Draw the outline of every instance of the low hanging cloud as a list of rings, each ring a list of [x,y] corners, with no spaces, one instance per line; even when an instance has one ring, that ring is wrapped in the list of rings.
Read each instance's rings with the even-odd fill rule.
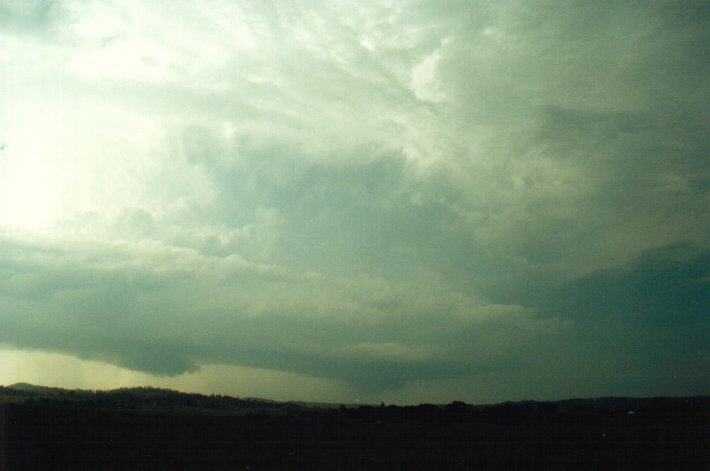
[[[3,332],[1,341],[34,348],[77,354],[85,359],[100,360],[160,375],[174,375],[192,371],[202,363],[235,364],[290,371],[340,379],[357,379],[365,388],[368,383],[391,386],[413,379],[445,377],[482,370],[519,367],[522,357],[509,354],[504,343],[507,335],[553,335],[560,327],[557,322],[535,320],[534,313],[519,306],[495,306],[429,286],[397,285],[383,280],[326,278],[315,273],[295,274],[270,265],[250,263],[237,256],[213,257],[148,241],[136,243],[107,243],[95,240],[64,240],[59,246],[41,241],[29,245],[7,238],[3,240]]]
[[[166,11],[162,3],[56,1],[1,3],[0,65],[11,72],[0,77],[0,266],[0,342],[16,347],[65,353],[159,375],[179,375],[212,364],[236,365],[346,380],[356,390],[411,392],[410,385],[445,381],[472,384],[489,373],[529,379],[560,371],[549,390],[565,391],[565,374],[596,371],[578,380],[596,391],[659,393],[682,364],[685,393],[707,392],[700,342],[708,327],[702,316],[707,275],[709,177],[707,129],[709,10],[699,2],[450,2],[442,5],[420,2],[303,5],[296,2],[178,2]],[[633,332],[625,347],[619,332]]]

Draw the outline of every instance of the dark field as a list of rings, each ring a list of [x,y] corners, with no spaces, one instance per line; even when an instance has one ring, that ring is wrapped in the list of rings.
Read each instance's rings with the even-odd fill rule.
[[[2,469],[13,470],[137,470],[144,469],[195,470],[228,469],[277,470],[303,469],[308,470],[359,469],[375,470],[468,469],[617,469],[710,470],[709,435],[710,398],[678,398],[632,399],[610,398],[596,400],[578,400],[553,403],[509,403],[492,406],[472,406],[458,402],[444,406],[426,405],[406,407],[389,406],[330,409],[316,409],[294,406],[275,412],[275,408],[238,414],[205,410],[147,411],[48,400],[0,404]]]

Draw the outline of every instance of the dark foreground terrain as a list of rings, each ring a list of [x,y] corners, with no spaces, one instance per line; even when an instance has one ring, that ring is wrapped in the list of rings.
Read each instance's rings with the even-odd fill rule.
[[[544,469],[615,469],[710,470],[710,397],[637,399],[610,398],[546,402],[508,403],[490,406],[473,406],[459,402],[443,405],[312,408],[290,404],[248,401],[220,396],[186,395],[174,392],[147,389],[125,390],[110,393],[13,391],[0,387],[0,468],[8,470],[139,470],[143,469],[176,470],[244,469],[255,470],[335,470]]]

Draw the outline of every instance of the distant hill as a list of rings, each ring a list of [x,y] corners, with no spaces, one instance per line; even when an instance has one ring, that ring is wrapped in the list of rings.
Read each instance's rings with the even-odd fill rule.
[[[647,410],[667,410],[671,409],[698,410],[707,415],[710,408],[710,397],[666,397],[644,398],[622,397],[576,398],[557,401],[526,401],[473,405],[458,401],[447,404],[422,404],[418,406],[377,406],[366,404],[342,404],[295,401],[282,402],[260,398],[240,398],[223,395],[207,395],[146,386],[126,387],[109,390],[96,390],[68,389],[21,383],[0,387],[0,402],[29,403],[109,409],[119,409],[141,411],[160,411],[190,413],[234,414],[238,415],[251,414],[278,415],[319,411],[323,412],[344,409],[352,411],[385,410],[399,410],[403,413],[408,411],[437,410],[451,414],[453,410],[475,416],[497,414],[528,414],[542,411],[560,413],[635,413]]]
[[[241,415],[248,414],[258,414],[279,415],[296,412],[307,407],[298,404],[272,401],[262,399],[242,398],[220,395],[207,395],[195,393],[186,393],[173,390],[145,386],[141,387],[128,387],[109,390],[96,390],[68,389],[35,385],[24,383],[17,383],[4,387],[0,385],[0,402],[4,402],[79,407],[84,408],[129,410],[145,412],[156,412]]]
[[[8,388],[17,391],[33,393],[40,394],[58,394],[67,391],[66,389],[29,384],[29,383],[20,382],[6,387]]]

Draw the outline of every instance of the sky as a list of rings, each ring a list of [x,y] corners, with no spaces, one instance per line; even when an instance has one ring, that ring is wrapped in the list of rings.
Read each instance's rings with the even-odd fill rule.
[[[581,0],[434,1],[0,0],[0,385],[18,382],[95,389],[142,385],[239,396],[351,403],[489,402],[617,395],[644,396],[710,394],[710,300],[710,1]]]

